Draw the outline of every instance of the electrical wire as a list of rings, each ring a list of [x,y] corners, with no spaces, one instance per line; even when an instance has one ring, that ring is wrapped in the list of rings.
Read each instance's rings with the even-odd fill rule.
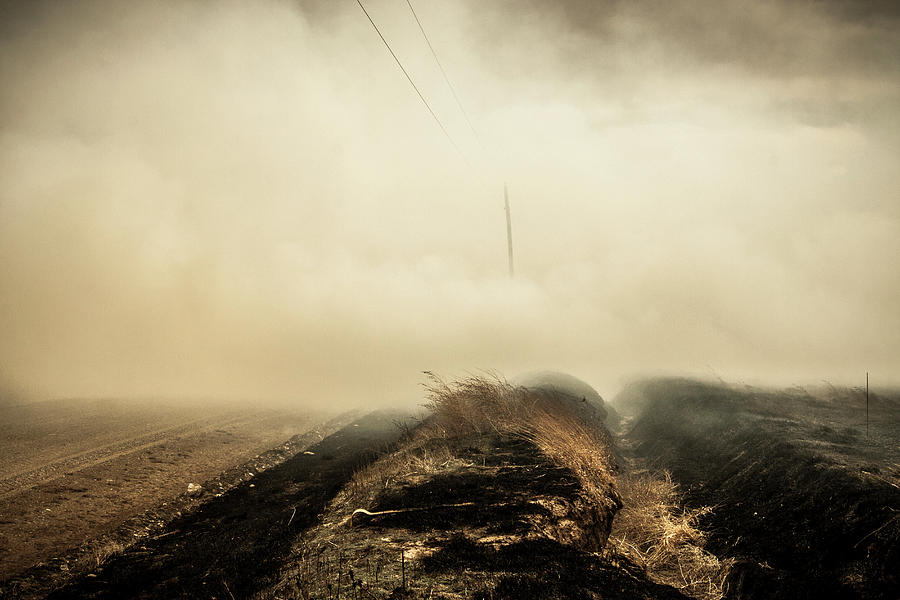
[[[437,65],[459,108],[479,145],[484,149],[481,139],[473,125],[467,112],[463,106],[457,94],[457,93],[439,59],[437,54],[417,14],[412,5],[410,0],[406,0],[412,14],[426,42]]]
[[[356,0],[362,10],[388,50],[403,73],[441,130],[456,150],[467,164],[471,167],[471,165],[459,147],[450,135],[413,80],[368,12],[360,0]]]

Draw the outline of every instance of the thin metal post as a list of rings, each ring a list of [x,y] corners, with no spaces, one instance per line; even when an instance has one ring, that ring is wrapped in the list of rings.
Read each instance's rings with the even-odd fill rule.
[[[509,276],[513,278],[514,274],[513,243],[512,238],[511,213],[508,195],[507,187],[504,183],[504,191],[505,207],[507,226],[508,250]]]
[[[866,375],[866,437],[869,438],[869,374],[867,370]]]

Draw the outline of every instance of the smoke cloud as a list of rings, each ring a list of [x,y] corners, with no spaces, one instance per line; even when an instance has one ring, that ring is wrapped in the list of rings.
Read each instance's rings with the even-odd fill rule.
[[[475,130],[456,105],[405,2],[370,0],[364,4],[454,141],[443,135],[355,2],[89,2],[10,2],[0,10],[0,390],[46,396],[191,396],[276,399],[336,405],[416,402],[423,369],[449,374],[492,368],[509,375],[545,367],[571,372],[611,394],[620,379],[639,372],[688,372],[755,381],[859,381],[867,369],[875,381],[893,379],[900,354],[900,170],[900,12],[892,2],[527,2],[413,2]],[[517,277],[507,276],[503,183],[509,184]]]

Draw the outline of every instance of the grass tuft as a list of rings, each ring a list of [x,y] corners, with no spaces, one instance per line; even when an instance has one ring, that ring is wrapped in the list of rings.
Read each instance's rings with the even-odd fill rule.
[[[730,559],[721,560],[704,549],[706,538],[699,526],[700,519],[711,512],[711,508],[686,509],[682,507],[680,493],[668,472],[654,473],[644,470],[623,474],[618,477],[618,487],[624,504],[614,520],[609,540],[610,550],[614,553],[624,556],[645,570],[650,578],[658,583],[670,585],[695,598],[702,600],[720,600],[726,592],[725,581],[734,561]]]
[[[449,383],[429,371],[428,404],[435,417],[432,426],[447,436],[457,436],[492,431],[518,437],[534,444],[556,465],[570,470],[578,479],[589,499],[613,513],[621,506],[613,475],[614,463],[610,438],[603,424],[593,417],[593,412],[576,399],[559,393],[514,386],[498,376],[472,377]]]

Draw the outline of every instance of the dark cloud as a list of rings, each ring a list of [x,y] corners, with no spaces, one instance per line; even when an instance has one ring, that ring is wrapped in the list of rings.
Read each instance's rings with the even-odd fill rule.
[[[900,45],[898,10],[885,3],[846,2],[802,3],[784,1],[751,3],[723,2],[599,2],[566,0],[560,2],[530,1],[472,5],[478,36],[485,49],[515,47],[540,68],[550,56],[560,60],[551,66],[562,74],[576,77],[607,76],[610,63],[625,71],[647,59],[657,62],[659,66],[679,70],[699,70],[714,76],[717,69],[728,68],[780,79],[811,76],[850,75],[858,77],[878,77],[898,73]]]

